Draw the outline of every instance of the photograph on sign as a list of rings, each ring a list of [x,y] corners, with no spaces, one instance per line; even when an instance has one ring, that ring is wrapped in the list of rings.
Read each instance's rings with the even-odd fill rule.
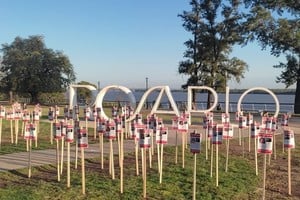
[[[258,147],[257,152],[259,153],[268,154],[272,154],[272,148],[273,144],[272,142],[273,138],[272,134],[263,134],[265,135],[260,134],[258,137]]]
[[[222,144],[223,132],[223,126],[220,126],[218,125],[214,127],[213,130],[212,144]]]
[[[88,139],[86,129],[82,128],[81,130],[80,128],[80,133],[79,133],[77,138],[78,140],[78,147],[85,148],[89,147],[88,146]]]
[[[151,140],[150,136],[145,129],[138,129],[139,135],[139,140],[140,148],[150,148],[151,144],[151,142],[150,144]]]
[[[287,148],[295,148],[295,142],[294,131],[290,130],[284,130],[284,147]]]
[[[190,134],[190,149],[191,153],[200,153],[201,149],[201,139],[202,135],[199,133],[193,132],[191,133]]]
[[[256,123],[251,124],[251,138],[257,138],[261,130],[260,125],[259,124],[255,122]]]
[[[74,138],[73,126],[71,125],[67,125],[67,129],[66,140],[68,142],[73,142]]]
[[[233,137],[233,126],[230,124],[224,124],[223,127],[223,138],[226,139],[232,139]]]

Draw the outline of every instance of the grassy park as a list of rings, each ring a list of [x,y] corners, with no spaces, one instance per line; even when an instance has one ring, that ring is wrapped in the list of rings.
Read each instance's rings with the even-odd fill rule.
[[[27,169],[13,170],[0,173],[0,199],[119,199],[143,199],[143,181],[141,175],[137,176],[135,169],[135,153],[126,151],[124,159],[124,193],[120,195],[120,173],[117,156],[115,156],[116,176],[115,180],[112,179],[108,169],[109,162],[107,154],[104,159],[104,169],[100,169],[100,158],[89,158],[85,160],[86,182],[86,195],[81,194],[81,167],[79,163],[77,170],[74,167],[74,161],[71,165],[71,187],[67,189],[66,178],[66,164],[64,168],[60,183],[57,181],[55,164],[39,166],[32,169],[32,178],[27,178]],[[247,149],[239,145],[238,139],[231,139],[230,144],[228,172],[225,172],[225,168],[226,148],[224,142],[219,148],[219,186],[216,188],[216,180],[215,167],[213,167],[212,178],[210,172],[210,158],[206,159],[202,143],[202,151],[197,157],[197,176],[196,199],[261,199],[262,195],[263,173],[263,156],[259,153],[258,158],[259,173],[257,177],[255,174],[255,168],[253,150],[249,153]],[[166,146],[164,152],[163,175],[162,183],[160,185],[156,156],[153,156],[152,164],[152,168],[147,167],[147,199],[192,199],[193,177],[193,167],[194,159],[193,154],[189,152],[189,147],[185,152],[185,168],[181,167],[181,147],[179,147],[178,163],[175,164],[175,146]],[[300,169],[300,148],[296,144],[296,149],[291,150],[292,154],[292,195],[288,196],[287,187],[288,176],[287,171],[287,151],[283,152],[282,147],[282,135],[277,136],[277,151],[276,160],[273,154],[267,166],[266,191],[266,199],[300,199],[300,193],[297,189],[300,181],[299,173]],[[1,149],[0,154],[7,154],[17,152],[26,151],[26,143],[20,135],[18,144],[11,144],[10,137],[10,125],[9,121],[3,120],[3,129]],[[33,151],[40,149],[52,149],[56,146],[49,143],[50,124],[43,115],[40,125],[40,129],[38,147],[33,147]],[[295,128],[296,142],[300,139],[298,134],[299,128]],[[97,143],[98,141],[90,137],[89,143]],[[245,144],[248,144],[248,138],[245,138]],[[89,129],[89,133],[93,133],[93,129]],[[45,115],[47,108],[43,108]],[[203,128],[199,126],[200,133]]]

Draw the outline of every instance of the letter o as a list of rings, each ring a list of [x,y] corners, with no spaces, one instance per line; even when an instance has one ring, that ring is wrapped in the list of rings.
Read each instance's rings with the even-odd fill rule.
[[[276,95],[270,90],[266,88],[260,87],[253,87],[255,88],[251,88],[247,90],[243,93],[239,99],[237,106],[237,111],[240,112],[241,112],[241,104],[243,99],[248,93],[256,90],[265,91],[265,92],[270,94],[273,98],[275,102],[276,106],[276,110],[274,114],[274,117],[277,117],[279,113],[280,107],[278,99]]]

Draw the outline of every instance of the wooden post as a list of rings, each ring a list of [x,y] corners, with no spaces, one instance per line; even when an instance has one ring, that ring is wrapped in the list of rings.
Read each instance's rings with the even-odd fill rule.
[[[53,144],[53,121],[51,121],[50,126],[50,143]]]
[[[160,147],[159,149],[160,145],[158,143],[157,146],[157,153],[158,167],[158,171],[160,175],[161,170],[161,166],[160,157]]]
[[[219,172],[218,167],[218,163],[219,165],[218,160],[219,160],[218,157],[218,144],[216,144],[216,185],[218,188],[219,180],[218,173],[219,175],[218,170]]]
[[[213,155],[214,151],[213,153],[214,147],[213,149],[213,144],[211,144],[211,151],[210,149],[211,157],[211,165],[210,163],[211,167],[210,172],[210,177],[214,176],[213,175]]]
[[[31,178],[31,150],[32,142],[30,138],[29,143],[29,154],[28,169],[28,178]],[[28,143],[28,138],[27,141]]]
[[[193,176],[194,174],[193,179],[193,200],[196,200],[196,170],[197,162],[196,155],[198,154],[194,153],[194,171]]]
[[[206,160],[208,160],[208,130],[206,127],[205,132],[205,141],[206,155]]]
[[[230,144],[229,137],[226,142],[226,161],[225,172],[228,172],[228,168],[229,154],[229,148]]]
[[[274,160],[278,159],[277,158],[276,149],[276,136],[274,131],[273,136],[273,146]]]
[[[61,143],[62,141],[61,146],[61,162],[60,165],[61,163],[60,171],[61,175],[63,173],[63,169],[64,155],[64,136],[62,136]]]
[[[264,164],[263,171],[264,169],[263,178],[263,198],[261,199],[265,200],[265,193],[266,179],[266,158],[267,160],[266,156],[268,155],[264,154]]]
[[[59,151],[59,141],[60,140],[56,139],[56,145],[57,143],[56,148],[57,163],[57,179],[59,183],[60,181],[60,166]]]
[[[123,177],[124,179],[123,175],[124,177],[123,173],[124,169],[123,169],[124,153],[124,145],[123,147],[124,141],[124,136],[123,129],[120,134],[121,134],[121,147],[120,145],[121,149],[121,153],[120,166],[120,193],[123,194]]]
[[[0,118],[0,147],[1,149],[2,137],[2,118]]]
[[[242,145],[241,142],[242,144],[241,137],[241,128],[238,128],[238,132],[239,142],[240,147]]]
[[[10,119],[11,135],[11,142],[13,145],[13,139],[14,141],[13,134],[13,119]]]
[[[248,149],[250,153],[251,151],[251,126],[249,123],[248,128]]]
[[[291,150],[292,149],[288,148],[288,194],[291,195]]]
[[[175,164],[179,163],[178,162],[178,133],[176,129],[176,136],[175,149]]]
[[[85,163],[84,152],[84,148],[81,148],[81,159],[82,173],[82,194],[86,195],[85,194]]]
[[[99,133],[99,145],[100,153],[101,165],[101,169],[105,168],[104,167],[103,158],[103,133]]]
[[[135,138],[135,148],[136,162],[136,175],[139,175],[139,170],[138,155],[138,140],[137,142]]]
[[[254,138],[255,144],[254,142],[255,148],[254,146],[255,150],[255,167],[256,165],[255,169],[256,168],[255,172],[256,170],[256,175],[258,175],[258,167],[257,154],[257,138],[256,137]]]
[[[147,182],[146,180],[147,174],[146,170],[147,172],[146,168],[147,170],[146,165],[147,165],[146,162],[146,149],[142,148],[143,160],[143,168],[142,166],[143,170],[143,197],[146,198],[146,182]]]
[[[97,135],[96,136],[97,133],[97,118],[98,117],[94,116],[94,138],[96,141]]]
[[[182,168],[186,167],[185,166],[185,132],[182,132]]]
[[[70,188],[70,142],[67,142],[67,188]]]
[[[161,151],[160,162],[159,160],[160,164],[160,185],[162,183],[162,179],[163,167],[163,146],[165,145],[161,144]]]

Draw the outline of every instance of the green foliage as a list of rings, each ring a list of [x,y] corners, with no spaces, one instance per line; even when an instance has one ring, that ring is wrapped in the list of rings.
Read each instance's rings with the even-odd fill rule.
[[[277,78],[276,82],[284,83],[288,87],[296,83],[296,89],[294,111],[296,113],[300,113],[300,37],[300,2],[288,0],[270,1],[266,0],[258,1],[259,0],[251,1],[245,0],[246,5],[250,7],[250,12],[247,16],[247,21],[245,24],[245,29],[249,32],[248,40],[258,40],[262,46],[262,48],[271,47],[271,54],[278,56],[282,54],[286,54],[287,62],[276,65],[274,67],[283,69],[281,75]]]
[[[243,18],[239,11],[239,3],[236,1],[207,1],[191,0],[190,4],[193,10],[184,12],[178,16],[182,18],[185,30],[192,33],[193,38],[185,42],[187,49],[184,54],[186,60],[179,62],[178,73],[188,76],[187,82],[181,87],[186,88],[189,86],[205,85],[213,88],[217,90],[224,90],[227,79],[234,79],[239,82],[242,77],[248,65],[245,62],[237,58],[229,58],[233,45],[239,44],[243,41],[242,28],[241,23]]]
[[[77,88],[77,96],[78,100],[81,99],[85,99],[86,102],[90,102],[92,97],[92,93],[89,89],[85,88]],[[81,85],[90,85],[95,87],[96,89],[97,87],[97,86],[91,83],[85,81],[81,81],[76,84]]]
[[[40,93],[37,98],[39,103],[45,105],[59,105],[67,103],[66,100],[65,94],[63,93],[55,92],[57,93]]]
[[[30,93],[33,100],[35,102],[39,93],[44,92],[63,92],[69,84],[75,80],[75,74],[71,63],[66,55],[59,51],[55,51],[46,47],[42,36],[30,36],[26,39],[17,36],[11,44],[2,44],[3,59],[0,70],[2,74],[2,77],[0,81],[1,90],[5,92],[11,91],[15,93]]]

